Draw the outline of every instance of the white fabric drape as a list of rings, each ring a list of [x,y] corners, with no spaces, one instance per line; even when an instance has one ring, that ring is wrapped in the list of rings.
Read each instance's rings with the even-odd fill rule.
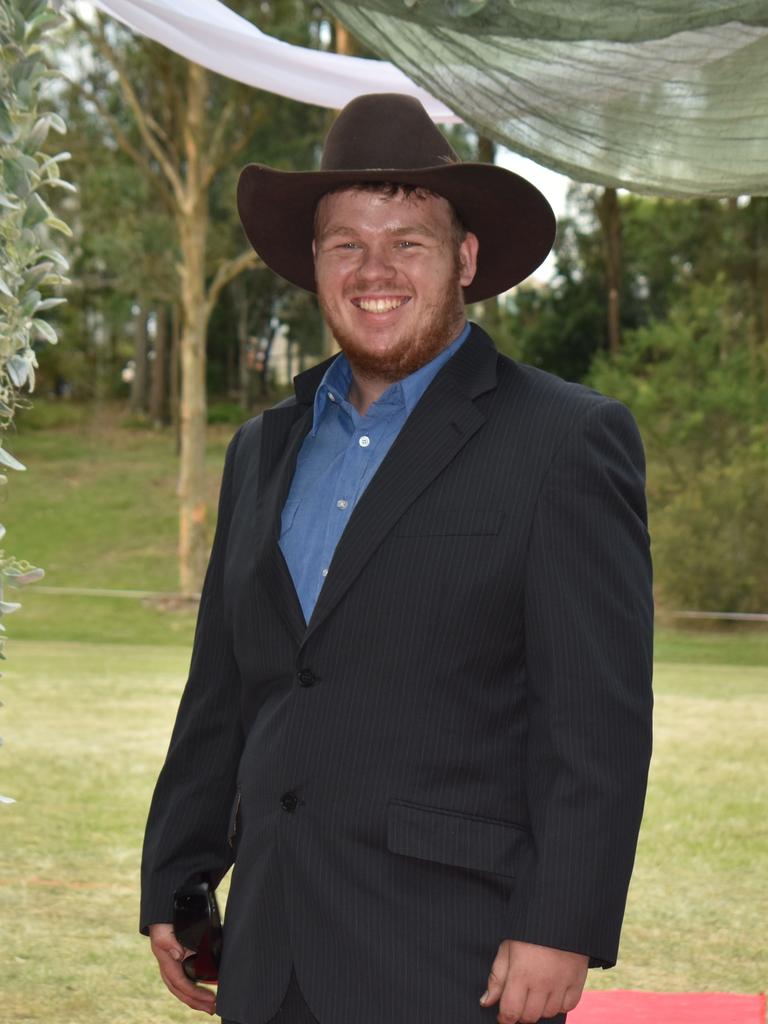
[[[374,92],[401,92],[417,97],[425,106],[434,121],[455,123],[459,120],[446,106],[417,85],[395,66],[387,62],[340,55],[291,45],[264,34],[255,26],[217,0],[91,0],[94,6],[129,27],[210,70],[252,86],[296,100],[338,110],[358,95]]]
[[[293,46],[268,36],[217,0],[92,0],[98,8],[182,55],[221,74],[297,100],[337,109],[362,93],[396,91],[419,97],[435,121],[465,121],[483,134],[542,165],[578,180],[668,196],[768,195],[768,0],[578,0],[414,0],[324,0],[325,6],[363,42],[385,59],[379,62]]]

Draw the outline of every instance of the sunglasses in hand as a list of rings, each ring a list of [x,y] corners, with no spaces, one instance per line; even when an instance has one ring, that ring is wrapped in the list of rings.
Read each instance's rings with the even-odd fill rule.
[[[222,924],[214,891],[207,879],[189,881],[175,891],[174,901],[173,927],[176,938],[181,945],[194,952],[182,961],[182,968],[189,979],[196,982],[201,981],[211,983],[217,981],[222,947]]]

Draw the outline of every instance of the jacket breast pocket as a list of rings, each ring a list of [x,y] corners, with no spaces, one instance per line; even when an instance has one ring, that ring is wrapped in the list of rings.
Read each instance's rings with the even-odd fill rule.
[[[515,863],[523,848],[530,844],[531,836],[527,829],[514,824],[393,800],[387,808],[387,845],[390,852],[428,861],[511,877],[515,877]]]
[[[472,536],[494,536],[499,533],[505,515],[504,510],[478,507],[453,509],[448,507],[425,509],[417,505],[404,515],[393,530],[394,535],[400,537],[418,537],[441,536],[447,537]]]

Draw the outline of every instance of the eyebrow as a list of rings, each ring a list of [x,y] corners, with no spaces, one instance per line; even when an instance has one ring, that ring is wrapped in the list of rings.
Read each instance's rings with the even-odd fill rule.
[[[421,235],[431,238],[438,238],[437,233],[432,230],[425,224],[418,223],[416,224],[387,229],[387,233],[392,236]],[[339,236],[357,236],[359,232],[355,228],[343,226],[338,226],[322,231],[319,236],[319,240],[322,241],[328,238]]]

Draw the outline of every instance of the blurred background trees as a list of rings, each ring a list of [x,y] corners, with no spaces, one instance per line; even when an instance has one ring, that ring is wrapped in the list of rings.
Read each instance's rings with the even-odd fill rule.
[[[237,169],[250,159],[290,165],[312,163],[315,146],[325,124],[327,113],[265,94],[210,73],[98,16],[85,17],[73,6],[72,68],[62,100],[67,116],[82,128],[75,172],[83,171],[81,250],[75,268],[83,287],[83,315],[93,321],[85,339],[100,370],[91,377],[93,390],[99,394],[114,335],[114,316],[125,325],[125,301],[130,302],[132,353],[120,377],[131,386],[131,409],[161,423],[166,414],[163,399],[168,379],[169,407],[177,422],[179,442],[179,564],[181,589],[190,594],[200,589],[208,552],[204,468],[209,322],[224,291],[242,273],[260,266],[236,221],[233,198]],[[283,288],[270,280],[255,288],[260,301],[251,301],[250,289],[232,288],[227,298],[235,308],[236,346],[225,346],[222,353],[243,404],[247,404],[250,370],[264,369],[281,319],[277,312]],[[290,42],[312,43],[313,20],[301,0],[275,0],[271,3],[241,2],[239,13]],[[111,295],[98,298],[95,309],[86,295],[105,286]],[[255,329],[260,341],[250,342]]]
[[[327,346],[315,299],[281,282],[248,252],[235,210],[234,193],[238,169],[249,160],[292,169],[315,167],[332,114],[220,79],[108,21],[74,25],[62,67],[67,77],[55,98],[71,128],[72,177],[80,183],[79,196],[65,195],[58,207],[75,232],[71,250],[73,284],[67,305],[53,312],[63,343],[40,357],[41,386],[51,395],[85,401],[123,400],[135,425],[171,425],[182,444],[182,589],[198,587],[209,541],[201,508],[199,474],[207,421],[236,423],[285,393],[292,375],[319,359]],[[528,282],[500,300],[471,308],[470,316],[487,326],[504,353],[605,391],[630,404],[640,424],[648,449],[650,502],[659,596],[666,607],[766,611],[767,547],[760,540],[768,465],[766,430],[768,358],[768,198],[672,201],[573,184],[557,239],[555,272],[550,280]],[[298,0],[241,0],[230,5],[270,34],[311,47],[349,49],[355,45],[318,6]],[[463,159],[493,159],[493,144],[463,127],[449,131]],[[192,452],[199,468],[184,478],[184,457]],[[185,412],[180,406],[183,393],[192,404]]]
[[[609,270],[606,261],[606,226],[601,214],[603,190],[574,185],[570,195],[571,215],[561,224],[557,247],[557,274],[547,288],[522,287],[506,302],[503,344],[513,356],[590,385],[627,403],[639,421],[648,459],[648,492],[658,594],[662,608],[754,612],[768,610],[768,552],[762,524],[768,507],[768,199],[671,201],[628,195],[618,196],[621,254],[618,302],[619,342],[611,342]]]

